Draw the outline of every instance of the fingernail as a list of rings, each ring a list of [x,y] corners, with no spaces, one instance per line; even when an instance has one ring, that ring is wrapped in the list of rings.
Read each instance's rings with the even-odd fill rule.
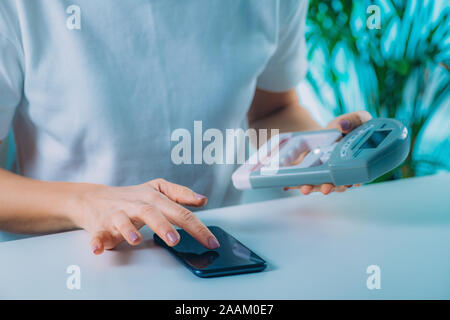
[[[347,131],[348,130],[351,128],[351,125],[349,120],[344,119],[339,122],[339,124],[343,131]]]
[[[194,197],[199,200],[207,199],[207,197],[200,194],[195,193]]]
[[[167,234],[167,238],[169,242],[173,244],[177,242],[178,240],[178,236],[173,232],[168,232]]]
[[[219,242],[215,239],[216,238],[210,237],[208,242],[209,246],[209,247],[211,250],[219,248],[220,246]]]
[[[137,241],[139,238],[138,234],[136,232],[132,231],[129,235],[130,239],[133,243]]]
[[[96,251],[100,248],[96,245],[92,248],[92,252],[95,254],[98,252]]]

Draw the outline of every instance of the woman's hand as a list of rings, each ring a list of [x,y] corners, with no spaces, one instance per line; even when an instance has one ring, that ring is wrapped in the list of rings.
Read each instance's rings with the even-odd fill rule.
[[[142,239],[139,229],[145,225],[149,226],[154,232],[170,246],[174,246],[180,241],[180,236],[172,225],[180,226],[207,248],[212,249],[219,247],[218,241],[205,225],[189,210],[181,205],[186,205],[200,208],[206,204],[207,198],[194,192],[186,187],[168,182],[162,179],[156,179],[141,185],[126,187],[111,187],[100,185],[87,185],[87,189],[78,198],[83,214],[79,216],[73,214],[72,219],[76,225],[86,230],[92,235],[91,248],[94,254],[100,254],[106,249],[112,249],[125,239],[131,245],[138,245]]]
[[[325,129],[338,129],[344,133],[348,133],[359,126],[368,121],[372,118],[370,114],[366,111],[359,111],[355,112],[342,115],[334,119],[329,123]],[[319,191],[326,195],[333,191],[340,192],[344,192],[346,189],[351,187],[351,185],[345,186],[340,186],[336,187],[332,184],[327,183],[320,185],[306,185],[291,187],[287,187],[283,190],[296,189],[300,189],[300,192],[306,195],[310,194],[311,192],[315,192]],[[306,153],[300,156],[296,163],[300,163],[306,155]],[[359,184],[354,186],[360,186]]]

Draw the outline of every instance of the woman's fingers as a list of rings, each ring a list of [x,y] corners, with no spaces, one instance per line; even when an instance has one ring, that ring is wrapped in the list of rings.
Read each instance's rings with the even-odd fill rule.
[[[320,188],[320,191],[325,195],[329,194],[333,189],[334,185],[332,184],[322,184]]]
[[[179,242],[180,238],[179,234],[167,219],[158,208],[151,206],[145,206],[139,214],[139,218],[153,230],[167,245],[171,246],[175,246]]]
[[[348,187],[346,186],[337,186],[336,188],[335,186],[333,191],[336,192],[341,193],[346,191]]]
[[[217,249],[220,245],[217,239],[211,232],[191,211],[176,203],[168,199],[160,198],[157,202],[158,207],[164,214],[170,222],[182,228],[192,236],[204,246],[210,249]]]
[[[304,185],[300,187],[300,192],[304,194],[304,195],[308,195],[313,191],[314,187],[311,185]]]
[[[216,238],[204,224],[191,212],[179,204],[200,207],[207,203],[207,197],[198,194],[186,187],[168,182],[163,179],[157,179],[141,185],[128,187],[109,187],[94,191],[88,203],[94,208],[92,217],[83,222],[83,227],[92,234],[91,247],[92,252],[97,255],[102,253],[106,250],[113,248],[125,239],[131,245],[138,245],[142,240],[142,236],[138,230],[146,223],[158,236],[170,246],[175,246],[180,240],[180,236],[173,225],[183,228],[203,245],[211,250],[220,246]]]
[[[152,187],[166,196],[170,199],[180,204],[197,207],[202,207],[207,203],[208,199],[207,197],[196,193],[187,187],[169,182],[163,179],[158,179],[148,182]]]
[[[203,223],[189,210],[178,204],[200,207],[205,205],[207,201],[206,197],[198,194],[186,187],[165,181],[164,179],[157,179],[150,182],[150,183],[156,190],[165,195],[168,199],[161,197],[156,197],[155,201],[157,202],[158,207],[168,219],[172,223],[182,228],[191,235],[204,246],[210,249],[217,249],[220,245],[217,239]]]
[[[91,246],[91,250],[95,255],[99,255],[99,254],[103,253],[104,249],[103,243],[99,237],[96,236],[92,238],[90,246]]]
[[[299,189],[302,194],[307,195],[308,195],[313,192],[319,192],[319,191],[326,195],[332,192],[345,192],[349,187],[350,189],[351,185],[347,186],[338,186],[336,187],[332,184],[323,184],[321,185],[307,185],[288,187],[284,188],[284,190],[297,189]]]
[[[102,254],[103,253],[105,249],[111,249],[115,247],[116,246],[116,242],[114,238],[110,232],[106,231],[101,231],[96,233],[93,237],[91,241],[91,251],[96,255]]]
[[[351,131],[362,124],[370,120],[373,117],[366,111],[358,111],[342,115],[334,119],[328,124],[327,129],[336,128],[340,130],[344,133],[347,133]]]
[[[126,213],[122,211],[113,215],[113,224],[116,229],[130,245],[137,245],[141,242],[142,238],[141,234],[139,232]]]
[[[299,189],[302,194],[307,195],[314,192],[319,192],[321,187],[321,185],[303,185],[299,186],[285,187],[284,190]]]

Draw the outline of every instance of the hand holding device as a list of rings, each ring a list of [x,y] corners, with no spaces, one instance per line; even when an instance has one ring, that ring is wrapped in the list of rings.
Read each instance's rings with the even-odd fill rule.
[[[286,133],[273,137],[233,174],[233,183],[236,188],[241,189],[306,185],[314,185],[326,183],[334,184],[335,186],[350,185],[369,182],[398,166],[408,155],[410,142],[407,128],[399,122],[393,119],[378,118],[370,120],[344,136],[339,130],[327,130],[307,132],[296,132]],[[304,152],[308,153],[301,163],[296,164],[295,160]]]

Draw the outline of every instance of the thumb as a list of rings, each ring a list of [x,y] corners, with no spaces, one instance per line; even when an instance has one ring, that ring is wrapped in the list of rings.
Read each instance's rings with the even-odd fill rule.
[[[162,193],[169,198],[169,199],[178,203],[190,206],[201,207],[207,203],[208,199],[207,197],[196,193],[192,190],[184,186],[169,182],[163,179],[150,180],[150,184],[157,190]]]
[[[327,129],[339,129],[342,133],[347,133],[351,131],[366,122],[373,118],[367,111],[357,111],[342,115],[334,119],[328,124]]]

